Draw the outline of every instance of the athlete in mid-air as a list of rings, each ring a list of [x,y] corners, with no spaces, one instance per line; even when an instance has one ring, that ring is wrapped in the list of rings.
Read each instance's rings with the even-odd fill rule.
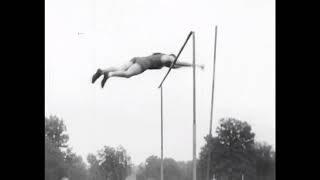
[[[129,78],[136,75],[143,73],[145,70],[152,69],[160,69],[164,67],[168,67],[169,68],[176,58],[175,54],[154,53],[153,54],[145,57],[135,57],[131,59],[131,60],[120,67],[119,68],[111,67],[104,69],[98,69],[96,72],[92,77],[92,83],[96,83],[95,82],[99,77],[103,75],[103,78],[101,82],[101,87],[103,88],[108,78],[113,77],[118,77]],[[177,61],[173,67],[172,68],[174,69],[182,67],[192,67],[191,63]],[[202,65],[196,65],[196,66],[201,68],[202,69],[205,67]]]

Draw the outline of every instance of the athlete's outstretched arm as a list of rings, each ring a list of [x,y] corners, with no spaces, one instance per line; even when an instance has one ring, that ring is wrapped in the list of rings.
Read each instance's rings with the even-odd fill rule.
[[[173,67],[175,69],[183,67],[191,67],[194,65],[192,64],[187,62],[183,62],[177,61]],[[204,65],[197,65],[196,63],[196,67],[201,67],[199,68],[204,69]]]

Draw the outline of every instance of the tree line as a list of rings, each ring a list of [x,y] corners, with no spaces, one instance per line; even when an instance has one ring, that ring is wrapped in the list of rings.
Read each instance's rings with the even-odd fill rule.
[[[66,133],[66,127],[61,119],[55,116],[45,117],[45,180],[59,180],[65,176],[70,180],[125,180],[130,174],[134,174],[137,180],[160,180],[161,159],[157,156],[151,155],[142,163],[135,167],[131,162],[131,158],[123,146],[115,147],[105,146],[96,152],[88,155],[87,157],[88,166],[80,156],[73,152],[71,147],[68,146],[69,137]],[[216,130],[216,136],[212,136],[208,135],[204,137],[206,143],[201,149],[197,163],[197,180],[207,180],[208,158],[210,153],[210,164],[209,178],[219,180],[249,180],[275,180],[275,152],[270,144],[255,141],[255,136],[249,123],[232,118],[222,118]],[[192,180],[193,161],[177,161],[171,158],[164,158],[164,180]]]
[[[131,158],[123,147],[120,146],[116,148],[105,146],[94,154],[92,153],[87,156],[88,165],[83,161],[82,157],[73,152],[71,147],[68,146],[69,137],[66,133],[66,127],[62,119],[60,119],[56,116],[45,117],[45,180],[61,180],[62,178],[66,178],[70,180],[124,180],[131,172]]]
[[[204,138],[206,142],[204,146],[202,147],[197,160],[197,180],[208,180],[207,175],[209,154],[210,152],[209,171],[209,179],[224,180],[252,180],[275,180],[275,152],[270,144],[255,141],[255,135],[252,131],[251,127],[248,123],[232,118],[222,118],[216,130],[217,136],[208,135]],[[192,180],[193,161],[182,162],[176,161],[171,158],[164,158],[164,180]],[[137,176],[137,180],[160,180],[161,159],[156,156],[151,156],[146,159],[145,163],[140,164]]]
[[[214,177],[219,180],[229,179],[230,180],[241,180],[243,175],[245,180],[275,180],[275,152],[271,146],[264,142],[262,143],[255,140],[255,133],[252,132],[252,128],[247,122],[243,122],[233,118],[224,118],[226,119],[221,119],[216,131],[217,136],[214,137],[209,135],[205,136],[206,143],[202,148],[199,157],[198,166],[197,164],[199,179],[205,180],[207,175],[209,154],[210,152],[210,170],[209,174],[211,179]]]

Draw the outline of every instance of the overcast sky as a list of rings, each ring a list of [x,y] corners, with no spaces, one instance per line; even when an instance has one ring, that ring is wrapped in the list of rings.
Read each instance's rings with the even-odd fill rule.
[[[269,0],[162,0],[45,0],[45,116],[56,115],[64,120],[70,137],[69,145],[86,160],[87,153],[94,153],[105,145],[116,147],[121,144],[127,150],[135,164],[141,163],[150,155],[160,156],[160,91],[157,87],[166,73],[167,69],[149,71],[129,79],[114,78],[107,81],[105,88],[101,90],[99,78],[97,84],[91,85],[91,77],[97,68],[104,68],[110,66],[119,66],[136,56],[144,56],[155,52],[178,53],[189,32],[195,30],[196,40],[196,62],[205,65],[205,71],[197,70],[197,155],[204,144],[203,137],[209,132],[209,126],[214,38],[214,26],[218,25],[217,54],[213,130],[217,127],[219,118],[232,117],[249,123],[256,134],[256,140],[263,141],[275,146],[275,0]],[[164,85],[164,156],[180,160],[192,160],[192,68],[171,71]],[[192,62],[192,42],[190,40],[179,59],[181,61]]]

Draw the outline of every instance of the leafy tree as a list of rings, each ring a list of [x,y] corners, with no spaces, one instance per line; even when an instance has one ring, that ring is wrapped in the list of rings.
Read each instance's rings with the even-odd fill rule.
[[[181,180],[182,174],[181,170],[178,165],[176,161],[174,159],[170,158],[165,158],[163,162],[164,170],[163,174],[164,176],[163,178],[167,180]]]
[[[71,180],[87,180],[87,172],[86,167],[84,162],[83,162],[81,157],[72,152],[70,148],[68,148],[67,143],[69,138],[67,134],[65,133],[66,129],[62,119],[60,119],[56,116],[49,116],[49,118],[45,117],[45,180],[57,180],[63,177],[67,177]],[[67,151],[62,151],[62,148],[67,148]]]
[[[89,170],[88,175],[88,180],[107,180],[105,176],[103,174],[102,170],[99,165],[99,162],[97,158],[94,154],[90,154],[87,156],[87,160],[89,164],[89,167],[90,165],[88,172]]]
[[[193,164],[193,162],[191,161],[181,161],[177,162],[181,172],[181,176],[182,174],[181,180],[192,180]]]
[[[220,156],[223,156],[225,151],[226,151],[226,147],[219,143],[219,141],[218,137],[210,137],[208,134],[205,138],[206,142],[205,146],[202,147],[200,152],[199,161],[197,165],[197,178],[203,180],[207,180],[208,156],[209,152],[211,153],[210,167],[210,171],[209,175],[212,180],[214,172],[216,175],[218,171],[218,168],[214,169],[213,167],[218,167],[218,160]],[[223,173],[221,170],[220,172],[221,176]]]
[[[47,137],[53,142],[55,146],[60,148],[63,147],[67,147],[66,145],[67,141],[68,143],[69,137],[66,133],[65,135],[66,127],[64,124],[62,119],[60,119],[56,116],[49,116],[49,118],[45,117],[45,137]]]
[[[70,180],[87,180],[87,172],[86,165],[83,161],[81,156],[79,156],[72,152],[73,151],[69,148],[68,148],[66,153],[65,160],[67,167],[68,176]]]
[[[149,156],[143,165],[140,165],[140,169],[138,173],[137,174],[137,180],[143,180],[147,179],[160,180],[161,160],[161,159],[156,156]],[[181,162],[179,165],[174,159],[170,158],[164,158],[163,162],[164,172],[163,170],[163,175],[165,180],[181,180],[184,176],[183,177],[183,172],[181,168]]]
[[[64,161],[64,156],[63,154],[58,147],[56,147],[54,143],[47,137],[45,137],[45,180],[56,180],[61,178],[67,175],[66,169],[66,165]]]
[[[64,153],[60,151],[62,150],[59,148],[63,147],[68,140],[68,136],[63,133],[66,129],[65,125],[64,125],[62,120],[61,120],[55,116],[50,116],[49,118],[45,117],[45,179],[48,180],[54,180],[59,179],[67,175],[67,166],[65,162],[64,161]]]
[[[200,160],[198,164],[199,176],[202,179],[206,179],[206,174],[209,149],[211,153],[210,174],[211,179],[214,173],[217,177],[227,176],[229,180],[237,179],[241,179],[241,175],[244,174],[247,180],[251,179],[255,179],[255,163],[253,155],[254,153],[254,138],[255,134],[251,131],[251,127],[248,123],[237,120],[232,118],[226,119],[220,119],[220,124],[216,131],[218,135],[217,137],[205,137],[207,143],[202,149],[200,153]]]
[[[129,156],[124,148],[120,146],[116,149],[108,146],[105,146],[102,150],[98,151],[97,157],[91,154],[87,158],[90,164],[91,175],[94,175],[89,178],[95,179],[94,178],[102,176],[105,178],[103,179],[112,180],[124,180],[131,172],[131,157]]]
[[[205,139],[207,143],[201,148],[200,157],[197,168],[198,168],[198,178],[202,180],[206,179],[207,166],[208,160],[208,153],[211,152],[210,171],[210,179],[215,174],[217,179],[239,180],[241,179],[241,175],[244,174],[246,180],[254,179],[257,180],[275,180],[275,152],[273,151],[271,146],[265,143],[258,143],[254,141],[254,134],[251,130],[251,126],[247,123],[231,118],[227,119],[222,119],[219,126],[216,131],[218,137],[206,136]]]
[[[274,180],[275,178],[275,153],[272,149],[272,146],[267,144],[268,143],[256,143],[255,146],[256,166],[257,176],[257,180]]]
[[[161,161],[157,156],[151,156],[146,159],[145,168],[145,177],[151,179],[149,178],[156,180],[160,180]]]

